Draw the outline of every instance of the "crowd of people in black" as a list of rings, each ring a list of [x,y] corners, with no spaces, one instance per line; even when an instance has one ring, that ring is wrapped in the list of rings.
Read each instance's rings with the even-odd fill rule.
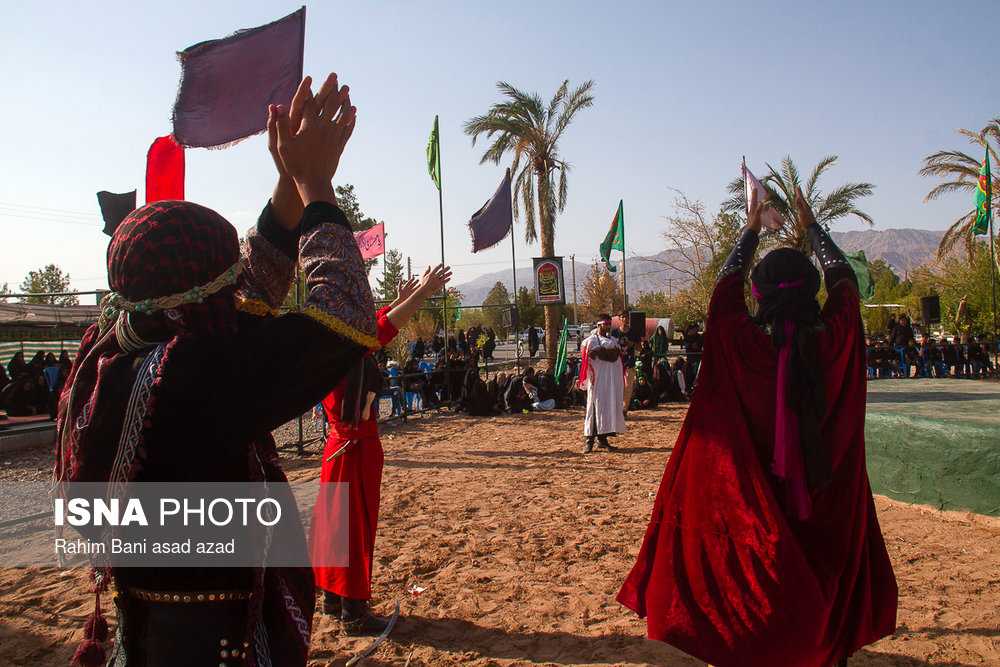
[[[70,372],[72,361],[67,351],[63,350],[58,358],[52,353],[37,352],[30,362],[25,362],[23,352],[15,353],[5,368],[0,364],[0,409],[10,416],[23,416],[46,415],[55,420],[59,397]]]
[[[869,336],[866,340],[869,377],[873,379],[884,378],[930,377],[943,378],[951,377],[976,379],[991,376],[997,372],[990,354],[996,345],[986,334],[969,334],[965,343],[958,337],[934,339],[927,332],[916,334],[908,316],[902,315],[897,319],[891,318],[884,336]]]
[[[493,363],[498,339],[493,328],[477,326],[448,336],[447,353],[442,336],[437,334],[429,344],[421,337],[411,344],[409,356],[401,365],[381,351],[379,363],[386,377],[386,386],[380,398],[391,400],[391,417],[420,406],[424,408],[447,407],[476,416],[484,416],[565,408],[585,405],[586,395],[578,386],[581,358],[570,354],[565,368],[557,378],[552,371],[533,369],[530,360],[538,350],[537,330],[532,327],[527,331],[528,359],[505,371],[498,369],[491,375],[488,365]],[[629,334],[627,316],[622,319],[623,325],[612,332],[628,351],[625,361],[632,390],[627,409],[651,409],[662,403],[687,401],[693,392],[704,339],[696,323],[686,328],[683,337],[670,340],[661,325],[652,336],[637,341]],[[671,344],[681,349],[683,356],[667,357]]]

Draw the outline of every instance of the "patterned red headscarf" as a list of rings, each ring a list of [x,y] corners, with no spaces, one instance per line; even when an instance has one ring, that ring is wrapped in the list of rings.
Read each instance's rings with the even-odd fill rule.
[[[142,207],[132,212],[117,228],[108,248],[108,279],[114,297],[132,304],[184,293],[189,296],[184,303],[173,308],[136,312],[114,307],[111,298],[104,300],[105,311],[99,324],[91,326],[84,336],[59,406],[59,456],[57,462],[57,476],[64,481],[76,481],[81,452],[89,445],[86,436],[90,407],[101,388],[103,370],[113,358],[128,351],[112,324],[123,319],[138,337],[147,344],[168,343],[179,336],[231,332],[236,330],[235,285],[228,285],[205,297],[192,290],[215,280],[239,262],[238,236],[234,227],[216,212],[191,202],[159,201]]]

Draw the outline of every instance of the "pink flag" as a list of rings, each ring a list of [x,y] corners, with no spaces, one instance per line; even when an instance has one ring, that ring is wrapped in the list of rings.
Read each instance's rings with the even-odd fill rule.
[[[367,230],[354,234],[363,259],[369,259],[384,254],[385,250],[385,245],[384,222]]]
[[[760,182],[751,172],[746,166],[744,161],[742,167],[744,181],[745,197],[747,203],[747,207],[749,207],[751,189],[756,190],[759,202],[763,203],[768,196],[767,191]],[[778,211],[769,207],[762,210],[761,221],[762,225],[773,230],[779,230],[783,228],[784,224],[784,219]]]

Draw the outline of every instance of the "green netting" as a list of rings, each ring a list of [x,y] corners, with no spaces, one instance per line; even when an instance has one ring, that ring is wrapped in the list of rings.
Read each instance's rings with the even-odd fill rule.
[[[946,510],[966,510],[985,515],[1000,516],[1000,385],[990,382],[951,379],[943,380],[875,380],[869,384],[866,426],[867,464],[873,491],[901,501],[931,506]]]

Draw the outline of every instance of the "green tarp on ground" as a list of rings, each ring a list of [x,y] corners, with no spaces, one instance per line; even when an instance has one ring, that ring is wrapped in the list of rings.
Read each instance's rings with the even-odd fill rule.
[[[869,380],[866,426],[867,465],[873,491],[897,500],[949,510],[961,510],[1000,517],[1000,383],[982,380],[946,379]]]

